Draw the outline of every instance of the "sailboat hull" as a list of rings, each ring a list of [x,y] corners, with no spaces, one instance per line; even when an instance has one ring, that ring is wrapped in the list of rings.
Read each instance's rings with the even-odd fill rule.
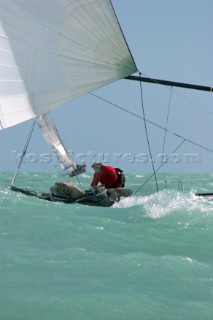
[[[83,190],[79,189],[76,185],[71,182],[67,182],[63,183],[57,182],[50,189],[49,196],[51,201],[60,201],[68,203],[78,203],[86,205],[98,206],[109,207],[115,203],[120,201],[124,197],[128,197],[132,195],[132,190],[128,189],[115,188],[109,189],[102,188],[98,188],[95,190]]]
[[[26,195],[36,197],[40,199],[49,201],[54,202],[60,202],[70,204],[74,204],[78,203],[84,205],[94,206],[109,207],[118,202],[122,199],[128,197],[132,196],[132,190],[125,188],[114,188],[110,189],[100,188],[94,191],[92,190],[83,190],[79,189],[76,185],[71,182],[64,182],[66,183],[56,182],[50,189],[49,193],[45,193],[39,194],[36,191],[30,190],[27,188],[23,188],[11,186],[12,191],[20,192]]]
[[[203,198],[209,201],[213,201],[213,193],[212,192],[210,193],[198,193],[195,195]]]
[[[94,195],[80,199],[76,202],[86,205],[96,206],[109,207],[118,202],[123,198],[130,197],[132,194],[132,190],[130,189],[108,189],[107,192],[102,193],[95,195]]]

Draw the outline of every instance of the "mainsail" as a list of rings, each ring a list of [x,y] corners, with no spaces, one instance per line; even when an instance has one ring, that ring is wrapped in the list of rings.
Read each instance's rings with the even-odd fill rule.
[[[110,0],[2,0],[0,4],[0,72],[1,76],[0,95],[0,129],[12,126],[45,113],[54,108],[105,85],[134,73],[137,69],[119,24]]]

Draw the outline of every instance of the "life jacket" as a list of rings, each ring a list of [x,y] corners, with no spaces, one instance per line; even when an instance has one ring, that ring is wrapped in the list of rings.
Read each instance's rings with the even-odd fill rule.
[[[124,173],[123,175],[123,170],[122,170],[119,168],[115,168],[115,169],[117,173],[118,179],[117,177],[117,182],[121,183],[122,189],[125,185],[125,183],[126,179]]]

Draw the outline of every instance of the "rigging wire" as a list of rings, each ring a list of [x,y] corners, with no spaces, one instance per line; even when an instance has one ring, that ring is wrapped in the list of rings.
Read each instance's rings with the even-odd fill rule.
[[[26,154],[27,149],[29,145],[30,140],[35,126],[37,119],[38,118],[35,118],[31,126],[26,142],[21,156],[20,159],[17,170],[13,178],[10,186],[13,187],[14,184],[19,172],[23,161]]]
[[[197,108],[203,110],[203,111],[212,115],[213,115],[213,111],[210,110],[200,105],[200,104],[193,100],[189,98],[184,95],[173,89],[173,93],[174,93],[178,96],[187,101],[193,105]],[[155,79],[154,79],[150,77],[145,74],[141,74],[147,78],[149,78],[154,83],[162,86],[165,90],[169,90],[168,89],[167,87],[163,85]]]
[[[147,126],[145,114],[145,110],[143,101],[143,97],[142,82],[140,82],[140,88],[141,104],[142,110],[144,122],[144,124],[146,135],[147,143],[149,151],[150,159],[153,159],[152,156],[151,148],[149,140],[149,138]],[[157,180],[156,173],[153,161],[151,161],[153,172],[154,178],[155,176],[155,181],[157,192],[159,191],[158,184]]]
[[[154,174],[158,172],[164,164],[168,161],[169,157],[177,151],[182,145],[185,141],[186,140],[182,140],[180,144],[174,149],[172,153],[169,153],[171,154],[167,156],[166,159],[165,158],[163,162],[155,171],[155,173],[154,173],[139,187],[133,195],[136,195],[145,185],[154,175]]]
[[[210,152],[213,153],[213,149],[211,149],[200,144],[179,134],[168,129],[166,129],[158,124],[154,123],[154,122],[147,119],[145,119],[145,121],[150,124],[173,135],[181,139],[184,139],[185,141],[190,143],[205,150]],[[133,116],[142,120],[144,120],[144,118],[141,116],[120,106],[106,99],[101,97],[96,94],[92,93],[89,94],[111,105],[116,108],[121,110]]]
[[[165,127],[166,130],[168,126],[168,124],[169,117],[171,104],[172,93],[173,87],[171,87],[169,102],[167,111],[167,115]],[[164,154],[165,146],[166,139],[167,133],[167,132],[165,129],[164,134],[164,138],[163,143],[162,154]]]

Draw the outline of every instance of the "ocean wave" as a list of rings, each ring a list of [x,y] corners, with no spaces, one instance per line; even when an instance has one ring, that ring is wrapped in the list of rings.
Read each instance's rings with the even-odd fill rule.
[[[196,196],[194,192],[184,193],[179,192],[171,190],[165,190],[146,196],[131,196],[133,197],[123,199],[112,207],[117,208],[127,208],[139,206],[142,206],[145,211],[147,216],[154,219],[163,217],[176,212],[182,212],[184,211],[189,213],[195,210],[200,212],[209,214],[213,213],[213,203],[201,198]]]

